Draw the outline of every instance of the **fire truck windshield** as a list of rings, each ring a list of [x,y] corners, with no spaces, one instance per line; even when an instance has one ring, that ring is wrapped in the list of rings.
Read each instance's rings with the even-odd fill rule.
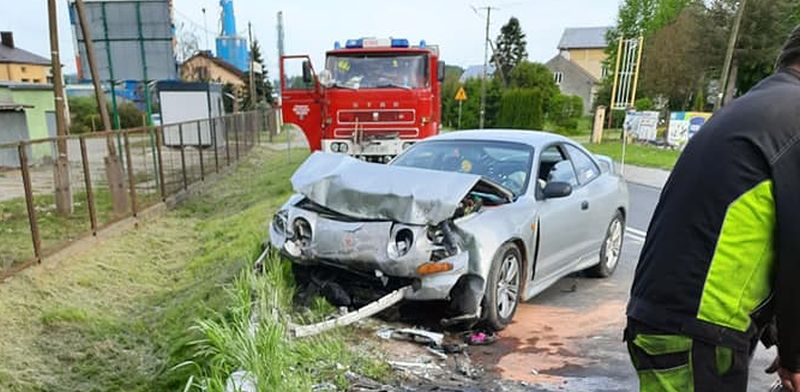
[[[331,88],[362,89],[397,88],[412,89],[427,87],[429,81],[427,75],[427,55],[390,55],[368,54],[328,56],[325,69],[330,73],[331,79],[329,83]]]

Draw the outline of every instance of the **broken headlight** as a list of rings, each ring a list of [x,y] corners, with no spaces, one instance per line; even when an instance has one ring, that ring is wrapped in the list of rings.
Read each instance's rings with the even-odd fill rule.
[[[413,232],[409,229],[405,228],[398,231],[395,235],[395,248],[397,251],[398,256],[403,256],[408,253],[413,244]]]
[[[273,228],[280,234],[284,234],[286,233],[288,218],[288,210],[283,210],[278,212],[273,216],[272,223]]]

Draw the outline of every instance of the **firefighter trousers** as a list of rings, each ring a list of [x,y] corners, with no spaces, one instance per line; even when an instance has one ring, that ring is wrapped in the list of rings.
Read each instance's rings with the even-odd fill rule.
[[[625,333],[625,337],[632,363],[638,374],[641,392],[743,392],[747,391],[748,373],[751,356],[749,352],[735,350],[727,347],[717,346],[686,336],[660,332],[630,319]]]

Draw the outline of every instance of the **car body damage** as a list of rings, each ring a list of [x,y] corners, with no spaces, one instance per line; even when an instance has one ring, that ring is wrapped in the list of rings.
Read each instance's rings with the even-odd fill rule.
[[[442,316],[447,321],[488,320],[491,328],[501,329],[511,321],[518,302],[527,300],[571,272],[604,267],[594,272],[603,277],[613,273],[621,246],[618,229],[624,230],[624,214],[627,208],[627,187],[609,160],[591,156],[585,149],[562,137],[538,132],[498,131],[463,131],[435,137],[415,145],[387,165],[368,163],[341,154],[315,153],[304,162],[290,180],[296,193],[276,212],[269,227],[270,244],[293,262],[297,273],[324,272],[325,278],[309,277],[321,289],[332,274],[345,281],[334,292],[344,306],[356,305],[343,292],[367,292],[372,299],[410,285],[403,295],[406,300],[449,300],[451,313]]]
[[[461,313],[476,313],[483,291],[481,273],[488,268],[484,249],[493,249],[496,236],[491,233],[498,223],[480,222],[478,216],[491,209],[511,202],[513,195],[507,190],[477,175],[444,172],[369,163],[343,155],[317,152],[300,167],[291,180],[296,193],[276,215],[270,227],[271,244],[280,249],[295,262],[305,265],[325,265],[386,279],[397,278],[414,284],[414,289],[406,293],[406,299],[423,300],[442,300],[451,298],[451,292],[462,277],[473,275],[458,286],[462,292],[454,295],[461,297],[468,293]]]

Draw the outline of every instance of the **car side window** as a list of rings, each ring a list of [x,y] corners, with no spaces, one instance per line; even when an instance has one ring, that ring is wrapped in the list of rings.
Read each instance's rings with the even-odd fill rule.
[[[541,153],[538,180],[539,187],[543,189],[549,182],[563,182],[568,183],[574,187],[578,185],[578,180],[572,164],[559,146],[550,146]]]
[[[566,145],[566,149],[574,165],[578,179],[581,185],[589,183],[600,175],[600,169],[588,155],[581,150],[571,145]]]

